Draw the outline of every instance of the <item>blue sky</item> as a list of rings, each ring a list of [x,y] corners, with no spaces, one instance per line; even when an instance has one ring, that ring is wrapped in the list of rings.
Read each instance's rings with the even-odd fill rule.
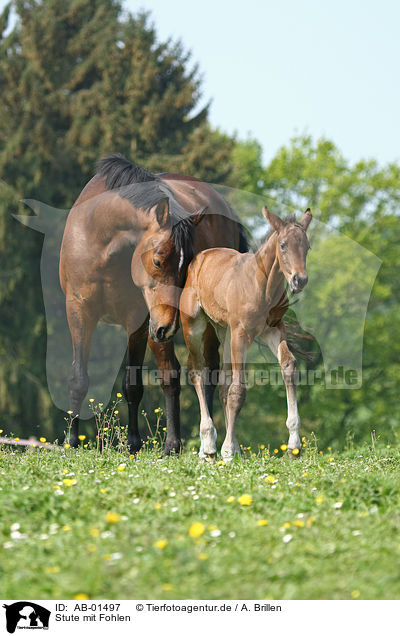
[[[229,133],[237,132],[242,139],[249,133],[262,143],[265,162],[296,133],[308,132],[315,137],[323,135],[334,141],[348,159],[354,162],[361,158],[377,158],[381,164],[400,159],[400,83],[399,79],[400,57],[400,2],[394,0],[243,0],[124,0],[124,7],[135,13],[140,8],[150,11],[161,40],[171,37],[182,41],[185,47],[193,52],[193,62],[198,62],[203,78],[203,102],[212,99],[210,114],[211,123]]]
[[[297,132],[308,132],[316,137],[323,135],[333,140],[350,161],[372,157],[383,163],[400,159],[400,35],[400,3],[396,0],[262,0],[140,0],[125,0],[125,6],[134,12],[140,7],[151,11],[161,39],[169,37],[180,38],[199,64],[204,77],[203,90],[205,99],[213,98],[210,115],[211,123],[230,133],[237,131],[242,138],[249,132],[261,142],[266,161]]]

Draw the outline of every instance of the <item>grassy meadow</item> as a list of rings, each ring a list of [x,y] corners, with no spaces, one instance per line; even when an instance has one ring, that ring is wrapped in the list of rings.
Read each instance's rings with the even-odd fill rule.
[[[77,451],[66,447],[20,449],[3,445],[0,449],[0,598],[181,599],[390,599],[400,598],[400,479],[400,450],[375,443],[340,453],[319,450],[314,440],[307,440],[301,457],[293,462],[282,449],[244,448],[243,457],[225,465],[223,461],[200,462],[194,449],[186,449],[180,457],[163,458],[159,436],[149,440],[135,459],[107,443],[85,443]]]

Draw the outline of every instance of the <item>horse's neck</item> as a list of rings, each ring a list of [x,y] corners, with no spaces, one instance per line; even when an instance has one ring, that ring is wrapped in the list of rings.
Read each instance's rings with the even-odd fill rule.
[[[255,266],[255,273],[254,277],[259,295],[269,307],[277,300],[281,297],[284,290],[284,276],[280,269],[279,262],[276,253],[277,234],[274,232],[260,247],[254,255],[254,259],[253,266]]]

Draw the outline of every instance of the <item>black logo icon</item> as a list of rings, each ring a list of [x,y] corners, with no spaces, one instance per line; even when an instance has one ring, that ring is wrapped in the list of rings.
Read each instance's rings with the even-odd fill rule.
[[[12,634],[15,632],[16,628],[21,629],[48,629],[49,619],[51,612],[47,609],[39,605],[29,601],[20,601],[9,605],[5,604],[3,606],[6,610],[6,623],[7,631]]]

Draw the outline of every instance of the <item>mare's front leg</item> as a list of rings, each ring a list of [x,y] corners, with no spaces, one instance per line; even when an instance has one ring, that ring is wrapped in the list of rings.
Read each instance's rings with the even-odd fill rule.
[[[127,364],[123,380],[123,392],[128,404],[128,412],[129,416],[128,427],[128,437],[127,442],[130,453],[134,454],[139,451],[142,445],[138,424],[138,408],[143,395],[142,367],[147,343],[148,325],[148,319],[146,319],[142,326],[137,330],[133,331],[137,323],[133,322],[131,327],[127,325],[128,346],[127,357]]]
[[[180,404],[179,400],[180,392],[180,365],[175,355],[173,340],[163,343],[156,343],[149,337],[148,342],[156,360],[160,376],[162,390],[163,390],[166,402],[166,424],[167,432],[164,451],[165,455],[170,455],[179,452],[181,448],[180,429]]]
[[[240,329],[231,329],[231,351],[232,381],[226,393],[225,418],[226,416],[226,436],[221,449],[221,454],[224,460],[228,461],[232,460],[236,453],[240,455],[240,448],[235,435],[235,424],[246,397],[245,366],[246,356],[248,345],[246,334]]]
[[[281,367],[282,374],[286,389],[288,414],[287,416],[286,425],[289,431],[288,450],[288,454],[292,459],[296,458],[300,455],[291,452],[296,449],[300,451],[301,447],[300,437],[299,433],[300,429],[300,419],[297,402],[297,392],[296,388],[297,380],[297,364],[295,358],[288,348],[284,326],[272,328],[263,336],[271,350],[277,358]]]

